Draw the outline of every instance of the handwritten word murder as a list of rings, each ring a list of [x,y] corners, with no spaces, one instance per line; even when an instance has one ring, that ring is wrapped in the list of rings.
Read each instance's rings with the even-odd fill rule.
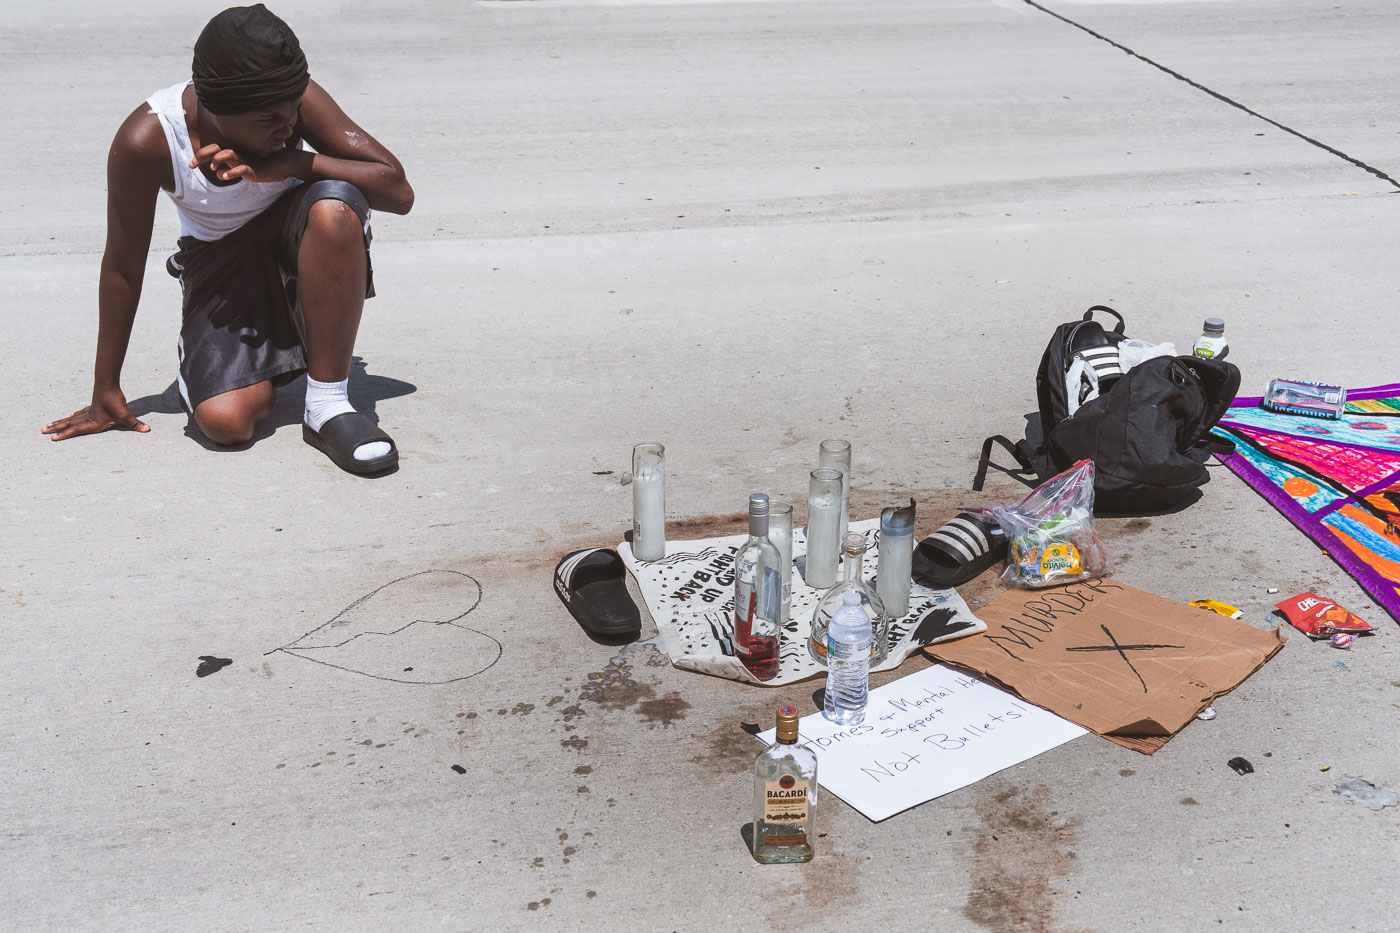
[[[1110,592],[1125,589],[1121,585],[1106,579],[1082,581],[1024,603],[1020,611],[995,630],[988,628],[986,639],[1016,661],[1025,661],[1021,655],[1032,652],[1045,640],[1042,636],[1054,631],[1057,620],[1076,617],[1098,598]]]

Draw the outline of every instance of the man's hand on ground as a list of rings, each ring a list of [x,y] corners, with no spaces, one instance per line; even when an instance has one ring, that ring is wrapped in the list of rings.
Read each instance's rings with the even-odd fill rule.
[[[295,176],[300,164],[297,157],[301,150],[285,148],[265,158],[246,160],[235,151],[216,143],[201,147],[196,153],[190,164],[191,168],[202,168],[207,165],[219,181],[232,181],[243,179],[254,182],[277,182]]]
[[[52,440],[57,441],[81,435],[98,433],[117,426],[144,433],[150,431],[150,427],[131,413],[122,392],[118,390],[101,398],[95,396],[92,404],[67,417],[48,424],[42,429],[42,433],[52,435]]]

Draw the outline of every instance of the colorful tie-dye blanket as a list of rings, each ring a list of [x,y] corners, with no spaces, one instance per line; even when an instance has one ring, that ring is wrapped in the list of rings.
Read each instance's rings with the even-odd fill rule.
[[[1400,383],[1348,391],[1345,413],[1338,421],[1274,413],[1259,408],[1260,398],[1237,398],[1214,432],[1237,443],[1237,453],[1221,458],[1223,463],[1262,495],[1344,567],[1398,622],[1400,618],[1400,387]]]

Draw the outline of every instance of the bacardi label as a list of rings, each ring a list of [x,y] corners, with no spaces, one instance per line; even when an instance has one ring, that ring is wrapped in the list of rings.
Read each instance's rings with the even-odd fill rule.
[[[765,782],[765,798],[764,820],[769,823],[805,825],[809,821],[808,780],[795,778],[791,775],[783,775],[779,780]]]

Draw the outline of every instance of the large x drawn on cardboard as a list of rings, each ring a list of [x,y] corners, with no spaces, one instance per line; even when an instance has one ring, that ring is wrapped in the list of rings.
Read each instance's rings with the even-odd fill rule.
[[[1144,694],[1148,692],[1147,684],[1143,679],[1141,674],[1126,654],[1127,651],[1142,651],[1165,648],[1182,649],[1184,645],[1146,644],[1124,645],[1119,643],[1113,634],[1105,624],[1099,625],[1111,643],[1107,645],[1087,645],[1065,647],[1066,651],[1074,652],[1079,651],[1116,651],[1141,683]]]
[[[1191,606],[1143,593],[1109,578],[1036,591],[1009,591],[977,611],[987,626],[986,634],[929,648],[929,654],[996,682],[1038,705],[1123,746],[1151,754],[1221,694],[1231,691],[1281,647],[1283,640],[1277,631],[1263,631]]]

